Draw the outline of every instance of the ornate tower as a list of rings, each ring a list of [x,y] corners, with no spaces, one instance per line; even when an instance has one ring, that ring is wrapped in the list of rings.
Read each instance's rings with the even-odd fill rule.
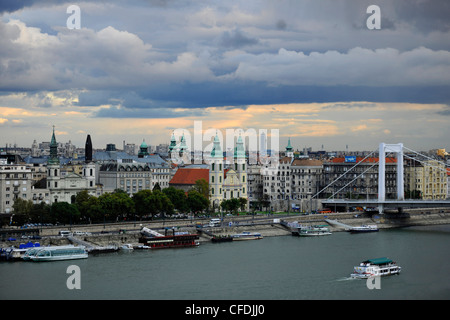
[[[145,144],[145,139],[144,139],[140,146],[140,149],[138,155],[139,158],[143,158],[145,156],[149,155],[148,151],[148,147],[146,143]]]
[[[89,134],[88,133],[85,145],[85,163],[89,163],[92,162],[93,153],[91,152],[93,151],[91,138]]]
[[[85,162],[83,166],[83,176],[86,180],[87,186],[85,187],[90,188],[95,188],[95,165],[92,161],[92,143],[90,135],[88,134],[85,145]]]
[[[286,156],[288,157],[292,157],[292,158],[294,157],[293,148],[291,145],[290,138],[289,138],[288,142],[288,146],[286,148]]]
[[[47,186],[51,194],[52,191],[61,187],[59,184],[60,182],[60,163],[57,150],[58,149],[58,145],[56,141],[55,134],[54,125],[53,127],[53,132],[50,145],[50,156],[47,162]],[[57,202],[57,198],[50,200],[53,202]]]
[[[234,158],[234,168],[239,178],[239,181],[242,187],[241,188],[241,197],[243,198],[247,198],[248,193],[247,182],[247,177],[246,158],[244,144],[241,136],[240,134],[237,140],[237,145],[235,149]]]
[[[171,142],[169,146],[169,153],[170,153],[175,150],[176,150],[176,140],[174,134],[175,133],[172,133]]]
[[[210,197],[211,205],[216,208],[218,208],[222,199],[223,195],[223,178],[224,174],[223,161],[223,154],[220,143],[217,133],[214,139],[213,149],[211,151],[211,155],[209,175]]]

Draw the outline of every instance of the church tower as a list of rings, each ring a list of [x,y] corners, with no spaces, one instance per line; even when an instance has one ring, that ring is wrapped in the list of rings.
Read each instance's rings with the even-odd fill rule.
[[[95,165],[92,161],[92,154],[93,156],[92,149],[92,143],[90,135],[88,134],[85,145],[85,162],[83,166],[83,177],[86,179],[87,183],[86,187],[89,188],[95,188],[96,184],[95,183]]]
[[[144,139],[140,146],[140,149],[138,154],[138,158],[144,158],[144,157],[149,155],[148,150],[148,146],[145,141],[145,139]]]
[[[223,190],[223,179],[224,175],[223,160],[223,154],[220,143],[219,137],[216,132],[216,134],[211,152],[209,176],[210,196],[211,205],[215,208],[219,208],[220,203],[222,198]]]
[[[239,135],[236,146],[234,156],[234,168],[239,178],[239,182],[241,186],[240,198],[247,198],[248,194],[247,181],[247,177],[246,158],[244,144],[241,135]]]
[[[53,128],[53,132],[50,145],[50,156],[47,162],[47,186],[51,193],[56,189],[60,188],[60,173],[61,175],[60,162],[58,156],[58,145],[56,141],[55,134],[54,125]],[[51,200],[51,202],[57,202],[57,198]]]
[[[172,133],[171,142],[169,146],[169,154],[173,151],[175,150],[176,152],[176,140],[174,134],[175,133]]]
[[[286,148],[286,156],[289,157],[293,158],[294,156],[293,147],[291,146],[290,137],[288,141],[288,146]]]

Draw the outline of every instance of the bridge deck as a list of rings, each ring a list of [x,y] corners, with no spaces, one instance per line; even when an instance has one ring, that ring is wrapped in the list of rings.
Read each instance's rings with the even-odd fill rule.
[[[450,200],[390,200],[380,201],[376,199],[363,200],[339,199],[329,199],[321,201],[324,206],[335,206],[333,205],[342,206],[342,205],[355,206],[377,207],[381,206],[385,208],[427,208],[450,207]]]

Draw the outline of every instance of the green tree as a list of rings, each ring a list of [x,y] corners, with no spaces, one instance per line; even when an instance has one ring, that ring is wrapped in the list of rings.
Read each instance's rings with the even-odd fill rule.
[[[208,198],[196,190],[190,190],[188,193],[187,200],[188,206],[191,211],[195,214],[197,214],[201,212],[209,207],[209,202]]]
[[[80,218],[80,213],[78,209],[74,204],[70,204],[66,202],[56,202],[51,205],[50,211],[53,223],[57,223],[70,224],[78,223]]]
[[[46,202],[42,202],[37,204],[33,204],[30,214],[31,222],[36,223],[44,223],[51,222],[50,210],[51,206],[45,203]]]
[[[83,191],[77,193],[77,194],[74,199],[73,203],[75,204],[79,211],[81,215],[81,219],[84,220],[89,221],[90,219],[89,213],[90,207],[90,199],[94,196],[89,195],[88,191],[87,190],[83,190]]]
[[[169,187],[162,190],[162,192],[169,198],[175,209],[179,211],[180,212],[185,212],[188,210],[187,197],[184,191],[173,187]]]
[[[18,198],[14,200],[13,209],[13,224],[22,225],[26,223],[31,221],[31,219],[30,214],[32,209],[33,203],[31,200],[25,200],[21,198]]]
[[[194,190],[195,190],[204,196],[205,198],[209,200],[209,182],[204,179],[198,179],[200,180],[196,180],[195,183]]]
[[[165,193],[157,189],[152,190],[154,191],[146,190],[142,190],[133,195],[133,199],[135,204],[135,208],[136,212],[141,218],[146,215],[151,215],[153,219],[155,215],[160,214],[173,214],[174,206],[169,197]]]
[[[85,212],[88,221],[92,223],[100,223],[104,221],[105,213],[102,206],[100,201],[99,198],[95,197],[96,196],[91,196],[87,201],[87,209],[86,214]]]
[[[149,190],[141,190],[134,194],[133,195],[133,200],[135,207],[135,212],[141,221],[143,217],[149,214],[150,214],[149,205],[150,197],[153,191]]]
[[[119,191],[115,191],[112,193],[106,193],[100,196],[99,199],[102,211],[104,215],[104,220],[109,221],[115,221],[129,217],[133,216],[135,208],[134,202],[126,192]]]
[[[247,203],[247,199],[240,197],[242,198],[237,199],[239,200],[239,206],[242,212],[243,211],[246,209]]]
[[[237,211],[240,206],[240,200],[236,198],[231,198],[233,199],[229,199],[222,201],[221,206],[224,211],[232,213],[237,213]]]

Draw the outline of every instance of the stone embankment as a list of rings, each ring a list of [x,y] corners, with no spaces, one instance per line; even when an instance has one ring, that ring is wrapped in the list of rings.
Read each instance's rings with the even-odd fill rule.
[[[303,215],[294,214],[281,216],[274,215],[226,217],[221,227],[208,227],[209,219],[192,221],[188,220],[178,220],[131,222],[126,223],[74,226],[44,227],[40,229],[41,240],[37,240],[42,245],[61,245],[69,243],[69,239],[57,235],[60,230],[67,230],[88,233],[76,236],[80,239],[88,242],[95,246],[120,246],[124,244],[137,244],[140,236],[140,229],[145,226],[161,233],[172,234],[173,230],[181,232],[198,233],[201,241],[209,241],[212,235],[224,236],[247,231],[260,233],[265,237],[291,235],[291,230],[283,224],[278,223],[279,220],[289,223],[296,222],[303,225],[321,225],[328,224],[332,232],[345,231],[340,225],[326,222],[332,220],[351,226],[371,225],[376,224],[379,229],[429,225],[450,224],[450,213],[442,210],[432,210],[420,211],[398,214],[368,215],[364,214],[346,213]],[[17,241],[4,241],[0,243],[1,247],[17,246],[22,242],[28,241],[18,238]],[[195,225],[202,225],[202,228],[196,228]]]

